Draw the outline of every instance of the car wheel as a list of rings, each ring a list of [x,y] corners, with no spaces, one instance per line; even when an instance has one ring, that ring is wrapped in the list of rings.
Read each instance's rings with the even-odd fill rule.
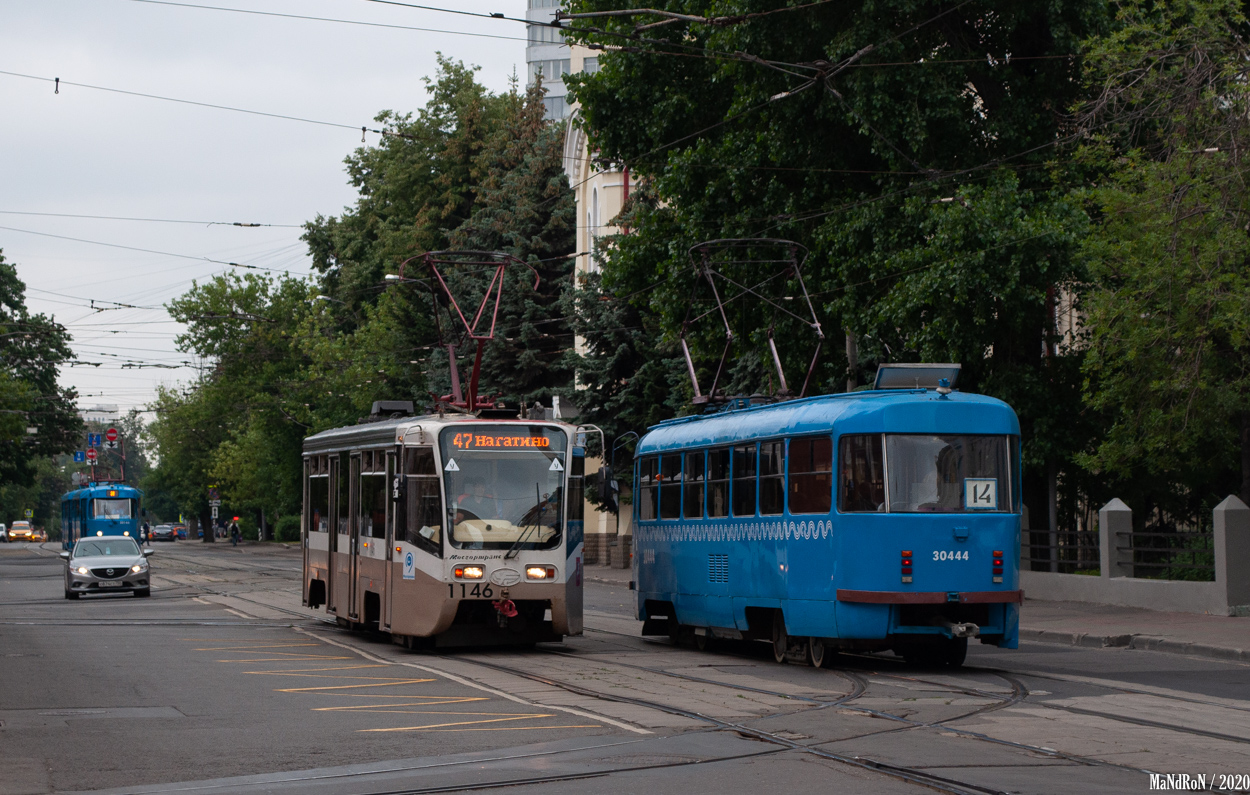
[[[76,592],[69,590],[65,590],[65,598],[70,600],[74,600],[79,598],[80,594]]]
[[[146,597],[150,597],[150,588],[145,588],[134,591],[136,597],[142,598]]]

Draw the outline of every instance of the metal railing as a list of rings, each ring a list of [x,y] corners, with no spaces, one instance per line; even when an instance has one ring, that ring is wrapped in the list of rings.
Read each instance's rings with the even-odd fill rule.
[[[1161,531],[1148,527],[1144,532],[1117,532],[1117,552],[1131,554],[1131,576],[1137,578],[1197,581],[1215,581],[1214,552],[1214,535],[1210,529]],[[1126,569],[1128,560],[1121,564]]]
[[[1098,574],[1100,570],[1100,550],[1099,533],[1095,530],[1060,531],[1052,535],[1048,530],[1027,530],[1023,532],[1022,563],[1030,571],[1089,574]]]

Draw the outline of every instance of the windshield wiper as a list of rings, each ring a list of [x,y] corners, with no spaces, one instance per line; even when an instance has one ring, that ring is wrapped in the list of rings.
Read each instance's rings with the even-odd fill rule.
[[[520,545],[524,542],[532,529],[536,529],[540,526],[536,523],[541,517],[543,505],[540,494],[540,490],[538,482],[535,483],[536,493],[536,505],[521,519],[525,523],[523,531],[512,545],[504,556],[504,560],[508,560],[514,558],[519,552]],[[529,523],[531,519],[535,520],[533,524]]]

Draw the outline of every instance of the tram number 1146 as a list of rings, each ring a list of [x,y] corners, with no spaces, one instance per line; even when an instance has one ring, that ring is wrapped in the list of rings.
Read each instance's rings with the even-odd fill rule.
[[[449,598],[456,598],[455,588],[459,585],[461,598],[476,597],[489,599],[493,598],[494,594],[493,590],[489,584],[474,584],[470,590],[465,583],[449,583]]]
[[[967,550],[957,551],[934,551],[932,561],[950,561],[969,560],[969,553]]]

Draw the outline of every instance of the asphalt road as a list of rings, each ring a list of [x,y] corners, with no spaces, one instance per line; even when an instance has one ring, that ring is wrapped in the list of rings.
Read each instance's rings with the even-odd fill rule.
[[[639,637],[626,589],[588,581],[585,636],[530,650],[415,654],[378,638],[343,632],[298,605],[299,552],[276,545],[157,544],[151,599],[112,595],[64,601],[56,545],[0,545],[0,795],[76,791],[216,793],[400,793],[512,787],[512,791],[688,793],[710,791],[1041,793],[1074,791],[1141,792],[1150,789],[1150,773],[1200,775],[1245,789],[1250,781],[1212,777],[1250,775],[1250,666],[1146,651],[1024,644],[1018,652],[973,646],[965,669],[955,672],[909,668],[889,655],[838,655],[826,669],[774,664],[762,644],[723,643],[705,653]]]

